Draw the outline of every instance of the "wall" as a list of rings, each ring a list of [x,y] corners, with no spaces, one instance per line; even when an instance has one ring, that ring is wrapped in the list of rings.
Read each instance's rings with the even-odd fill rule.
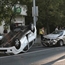
[[[25,25],[25,17],[21,16],[17,16],[15,19],[14,23],[23,23],[21,24]]]

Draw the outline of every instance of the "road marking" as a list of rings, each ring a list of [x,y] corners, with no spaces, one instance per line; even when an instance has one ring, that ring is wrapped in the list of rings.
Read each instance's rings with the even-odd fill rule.
[[[60,62],[65,61],[65,59],[63,59],[58,61],[56,62]]]
[[[65,59],[61,59],[61,60],[56,61],[53,65],[65,65]]]

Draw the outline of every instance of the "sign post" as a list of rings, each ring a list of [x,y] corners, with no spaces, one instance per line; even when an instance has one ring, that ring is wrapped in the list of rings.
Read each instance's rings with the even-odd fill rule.
[[[33,0],[33,2],[32,13],[34,24],[36,27],[36,21],[37,17],[36,17],[38,14],[38,7],[35,6],[35,0]]]
[[[33,13],[34,11],[33,16],[34,25],[36,26],[36,25],[35,21],[36,23],[35,18],[35,0],[33,0]]]

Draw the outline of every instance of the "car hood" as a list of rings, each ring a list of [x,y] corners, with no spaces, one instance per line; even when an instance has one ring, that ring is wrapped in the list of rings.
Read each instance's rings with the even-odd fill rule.
[[[44,38],[52,39],[56,39],[59,35],[60,34],[47,34],[49,35],[45,35]]]

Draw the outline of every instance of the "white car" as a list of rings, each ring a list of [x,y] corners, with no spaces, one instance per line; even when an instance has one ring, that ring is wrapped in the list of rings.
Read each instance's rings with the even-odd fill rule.
[[[3,52],[6,53],[19,54],[21,52],[26,52],[31,48],[34,43],[34,41],[36,38],[36,33],[37,35],[36,31],[36,27],[33,25],[29,26],[25,26],[21,28],[17,28],[13,31],[11,31],[5,36],[4,36],[0,45],[0,52],[3,53]]]
[[[55,45],[59,46],[63,46],[65,43],[65,30],[59,30],[55,31],[50,34],[43,36],[42,45],[45,46],[55,46]]]

